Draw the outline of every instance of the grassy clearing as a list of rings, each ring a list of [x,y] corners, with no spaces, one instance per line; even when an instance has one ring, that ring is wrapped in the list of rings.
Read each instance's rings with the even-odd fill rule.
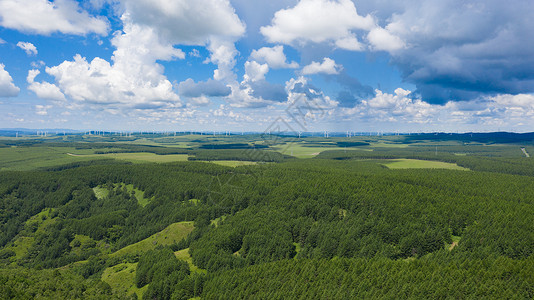
[[[277,147],[273,147],[273,149],[281,153],[286,155],[290,155],[299,158],[311,158],[317,156],[321,152],[329,150],[351,150],[372,151],[366,148],[350,147],[345,148],[343,147],[305,147],[306,144],[301,142],[302,143],[290,143]]]
[[[257,163],[258,162],[246,161],[233,161],[229,160],[227,161],[221,160],[223,161],[211,161],[211,163],[212,163],[224,166],[233,167],[243,166],[252,165],[256,165]]]
[[[180,222],[178,223],[173,223],[163,230],[141,241],[131,245],[125,247],[110,255],[112,257],[128,254],[132,254],[144,252],[150,250],[155,249],[157,245],[169,245],[177,242],[186,237],[194,228],[193,222]]]
[[[371,146],[373,148],[406,148],[410,146],[409,144],[393,143],[379,142],[375,142],[377,143],[371,143],[370,147]]]
[[[102,154],[86,155],[81,157],[102,158],[111,158],[119,160],[123,160],[135,163],[144,163],[148,162],[159,163],[165,163],[183,161],[188,161],[188,154],[166,155],[157,155],[153,153],[147,153],[141,152],[139,153],[112,153]]]
[[[189,265],[191,272],[204,273],[204,275],[207,271],[203,269],[201,269],[194,265],[192,261],[192,258],[189,253],[189,248],[181,250],[174,252],[175,256],[180,260],[186,261]]]
[[[110,188],[113,189],[121,189],[126,188],[126,189],[128,193],[132,193],[133,192],[135,197],[140,205],[144,207],[151,201],[155,198],[154,197],[150,198],[145,198],[144,193],[145,195],[145,192],[141,190],[134,188],[133,184],[128,184],[121,183],[117,184],[114,184],[112,187],[100,186],[93,188],[94,193],[95,195],[98,199],[102,199],[108,196],[110,192]]]
[[[129,296],[135,293],[140,300],[148,287],[148,284],[141,288],[137,288],[135,284],[135,279],[137,263],[122,263],[112,267],[106,268],[103,273],[101,280],[109,284],[112,290],[115,295],[127,295]]]
[[[75,148],[65,147],[10,147],[8,148],[0,148],[0,171],[4,170],[23,171],[34,170],[40,168],[49,167],[83,161],[99,159],[105,157],[94,157],[90,155],[86,155],[94,152],[91,150],[76,150]],[[68,153],[79,155],[79,156],[68,155]]]
[[[211,221],[210,225],[215,225],[213,226],[218,227],[222,221],[223,222],[227,217],[228,216],[224,216],[224,215],[216,219],[212,220]]]
[[[391,169],[440,169],[463,170],[469,170],[452,163],[441,162],[437,161],[433,161],[410,159],[394,159],[382,164],[387,167]]]
[[[144,193],[145,195],[145,192],[141,190],[134,188],[133,184],[131,184],[125,185],[124,183],[120,183],[120,188],[126,187],[127,191],[130,193],[134,192],[134,194],[139,204],[143,207],[145,207],[148,203],[154,199],[154,197],[150,198],[145,198]]]
[[[100,187],[95,187],[94,186],[93,191],[97,199],[102,199],[108,196],[110,191],[108,189],[98,186]]]

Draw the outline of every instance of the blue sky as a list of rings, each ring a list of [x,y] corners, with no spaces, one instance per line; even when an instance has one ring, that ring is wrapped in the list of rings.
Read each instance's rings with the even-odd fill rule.
[[[85,130],[207,130],[262,131],[276,128],[282,131],[450,131],[534,131],[534,17],[534,3],[528,0],[494,1],[444,0],[440,1],[344,0],[281,0],[261,1],[239,0],[55,0],[0,0],[0,128],[67,128]]]

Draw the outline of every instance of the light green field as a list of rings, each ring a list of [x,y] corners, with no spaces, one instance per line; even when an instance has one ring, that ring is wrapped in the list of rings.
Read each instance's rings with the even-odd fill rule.
[[[191,272],[204,273],[204,275],[207,271],[199,268],[193,264],[192,259],[189,253],[189,248],[181,250],[174,252],[175,256],[180,260],[182,260],[188,263],[190,268]]]
[[[370,147],[377,148],[406,148],[410,146],[408,144],[392,143],[381,142],[377,142],[375,143],[369,143],[371,144]]]
[[[394,159],[382,164],[387,167],[391,169],[440,169],[463,170],[469,170],[469,169],[461,167],[455,164],[443,162],[422,160],[410,159]]]
[[[103,272],[101,280],[109,284],[112,289],[114,295],[131,295],[135,293],[140,300],[147,289],[148,285],[138,289],[135,283],[135,279],[137,263],[122,263],[117,265],[107,268]]]
[[[224,160],[220,161],[209,161],[212,163],[224,166],[233,167],[243,166],[250,165],[256,165],[257,163],[258,162],[246,161],[233,161],[229,160],[227,161]]]
[[[82,155],[94,153],[92,150],[76,150],[75,148],[63,147],[11,147],[9,148],[0,148],[0,171],[5,170],[23,171],[32,170],[45,167],[49,167],[83,161],[99,159],[105,157],[94,157],[90,155]],[[73,155],[68,155],[68,153],[75,154]]]
[[[193,231],[194,227],[193,222],[180,222],[178,223],[173,223],[163,230],[141,241],[123,248],[110,255],[112,257],[128,254],[134,254],[144,252],[150,250],[155,249],[157,245],[169,245],[178,242],[182,239],[186,237],[189,233]]]
[[[273,147],[273,149],[281,153],[286,155],[290,155],[299,158],[311,158],[317,156],[321,152],[329,150],[352,150],[371,151],[370,149],[353,147],[349,148],[339,147],[306,147],[304,143],[290,143],[277,147]]]
[[[96,198],[101,199],[102,199],[108,196],[110,191],[108,189],[98,186],[93,188],[94,195],[95,193]]]
[[[157,155],[153,153],[147,153],[141,152],[139,153],[112,153],[102,154],[86,155],[81,157],[102,158],[113,158],[113,159],[129,161],[135,163],[144,163],[148,162],[161,163],[165,163],[181,161],[188,161],[188,154],[168,155]]]
[[[114,184],[112,188],[121,188],[119,189],[125,188],[129,193],[134,192],[134,195],[140,205],[144,207],[153,199],[145,198],[144,196],[145,192],[135,188],[131,183],[127,185],[123,183],[119,183],[121,184]],[[98,199],[102,199],[108,196],[110,192],[109,188],[108,188],[101,186],[97,186],[99,187],[94,187],[93,190],[95,195]]]

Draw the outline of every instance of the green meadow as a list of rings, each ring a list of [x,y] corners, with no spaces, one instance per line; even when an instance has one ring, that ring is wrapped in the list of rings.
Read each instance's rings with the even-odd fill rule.
[[[467,168],[461,167],[456,164],[437,161],[422,160],[412,159],[393,159],[393,160],[383,163],[382,164],[391,169],[438,169],[461,170],[468,170]]]

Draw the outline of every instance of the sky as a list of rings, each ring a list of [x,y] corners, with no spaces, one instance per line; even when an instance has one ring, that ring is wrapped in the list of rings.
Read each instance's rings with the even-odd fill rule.
[[[0,128],[64,128],[81,130],[236,131],[324,131],[441,132],[534,131],[534,0],[402,0],[125,0],[0,0]]]

